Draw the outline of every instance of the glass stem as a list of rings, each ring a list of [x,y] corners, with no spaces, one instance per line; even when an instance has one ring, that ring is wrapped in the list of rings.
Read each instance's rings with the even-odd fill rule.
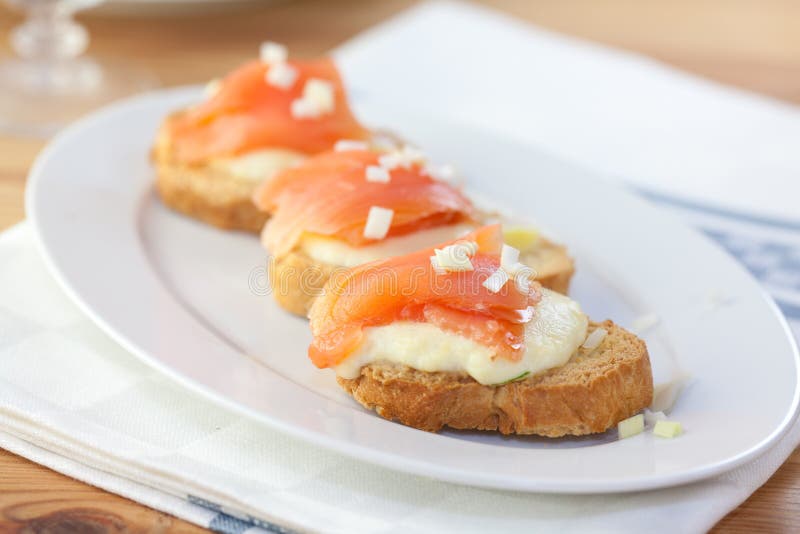
[[[19,56],[28,59],[53,60],[76,57],[83,53],[86,49],[89,41],[88,32],[72,18],[73,10],[67,8],[64,2],[57,2],[48,1],[28,3],[27,18],[23,24],[15,28],[11,34],[11,40],[12,46]]]

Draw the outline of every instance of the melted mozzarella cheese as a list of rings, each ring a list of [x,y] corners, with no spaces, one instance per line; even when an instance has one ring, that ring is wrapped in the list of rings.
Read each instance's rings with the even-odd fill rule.
[[[588,320],[578,303],[563,295],[544,289],[541,301],[537,304],[533,319],[525,326],[525,351],[522,358],[515,362],[502,358],[493,358],[494,352],[488,347],[458,334],[444,331],[429,323],[401,321],[384,326],[364,328],[364,340],[356,351],[336,367],[337,374],[345,378],[354,378],[358,376],[362,367],[373,362],[389,362],[401,364],[426,372],[446,371],[465,372],[478,382],[486,385],[499,384],[527,374],[533,375],[552,368],[564,365],[577,350],[587,336]]]
[[[252,181],[261,181],[284,169],[298,164],[306,159],[306,155],[289,149],[279,148],[268,148],[248,152],[238,156],[227,158],[218,158],[211,161],[212,166],[235,176]]]
[[[341,240],[325,236],[309,234],[304,235],[300,245],[304,253],[317,262],[346,267],[352,267],[380,259],[408,254],[432,246],[458,238],[473,230],[473,226],[466,224],[457,224],[432,228],[400,236],[387,238],[373,244],[359,247],[355,247]]]

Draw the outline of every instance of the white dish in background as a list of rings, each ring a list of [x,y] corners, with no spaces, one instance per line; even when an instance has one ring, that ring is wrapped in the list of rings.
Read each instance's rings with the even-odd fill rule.
[[[587,493],[637,490],[674,485],[704,478],[738,466],[770,447],[796,417],[798,402],[798,353],[784,320],[756,282],[733,260],[705,238],[644,201],[580,169],[526,147],[458,125],[447,124],[358,98],[354,107],[372,125],[387,125],[426,148],[435,160],[456,162],[472,187],[524,217],[538,222],[548,233],[568,244],[578,263],[572,293],[593,319],[611,318],[625,326],[644,313],[657,313],[661,322],[643,336],[648,343],[657,383],[684,369],[693,377],[671,413],[687,430],[679,439],[665,440],[646,434],[618,442],[613,431],[600,436],[554,440],[473,432],[426,433],[383,420],[359,406],[336,386],[333,372],[316,370],[305,355],[310,336],[306,321],[286,314],[266,295],[261,294],[266,256],[255,236],[222,232],[170,212],[156,199],[148,153],[157,124],[169,112],[199,98],[199,88],[155,92],[114,106],[83,120],[55,138],[31,170],[26,206],[51,270],[72,298],[107,332],[135,355],[209,398],[303,439],[390,468],[464,484],[530,491]],[[709,294],[725,293],[725,306],[709,306]]]

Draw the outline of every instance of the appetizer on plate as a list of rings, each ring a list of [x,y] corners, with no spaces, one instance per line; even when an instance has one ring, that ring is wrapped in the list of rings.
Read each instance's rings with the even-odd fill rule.
[[[576,302],[529,279],[530,271],[517,261],[517,252],[504,244],[500,225],[485,226],[444,246],[362,265],[331,278],[309,312],[313,340],[308,353],[315,366],[335,369],[339,384],[360,403],[385,418],[428,431],[437,431],[446,426],[458,429],[497,430],[504,434],[534,434],[551,437],[600,433],[651,405],[653,393],[652,373],[645,342],[610,321],[591,323]]]
[[[405,254],[457,238],[479,227],[486,218],[458,188],[445,180],[449,174],[444,168],[430,165],[421,151],[407,146],[384,150],[368,146],[365,142],[343,141],[332,150],[308,159],[299,165],[281,172],[261,185],[254,196],[255,205],[273,215],[262,231],[262,241],[273,257],[270,273],[273,294],[281,306],[296,314],[305,315],[329,278],[339,271],[373,261]],[[560,292],[566,292],[573,270],[573,263],[566,250],[529,230],[514,229],[509,237],[519,243],[525,260],[537,271],[537,279],[545,286]]]
[[[274,43],[263,43],[260,60],[249,62],[229,74],[221,81],[209,83],[207,99],[196,106],[178,111],[167,117],[159,130],[153,152],[153,158],[157,171],[157,188],[163,201],[173,209],[221,228],[259,232],[268,217],[267,213],[257,210],[252,203],[252,193],[259,183],[281,169],[297,164],[308,156],[331,148],[337,139],[367,139],[370,134],[351,113],[339,73],[332,60],[327,58],[310,61],[288,60],[285,48]]]

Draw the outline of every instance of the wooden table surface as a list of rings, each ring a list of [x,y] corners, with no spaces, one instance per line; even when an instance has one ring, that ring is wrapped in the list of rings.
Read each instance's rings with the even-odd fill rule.
[[[639,52],[704,77],[800,104],[800,3],[793,0],[678,0],[655,2],[632,0],[488,0],[483,2],[547,28]],[[308,0],[233,9],[212,15],[197,13],[169,17],[141,14],[125,18],[93,13],[82,17],[93,36],[92,53],[101,56],[113,55],[132,58],[155,72],[165,85],[200,82],[213,78],[255,54],[258,43],[266,39],[287,43],[295,55],[320,55],[360,31],[415,3],[410,0],[385,0],[381,2]],[[68,478],[4,451],[0,451],[0,532],[201,532],[197,527]],[[782,531],[800,532],[800,449],[793,454],[768,483],[716,526],[717,532]],[[0,136],[0,230],[24,218],[23,193],[26,173],[43,142]],[[4,38],[19,19],[17,15],[0,9],[0,33]],[[0,56],[9,52],[6,42],[1,44]]]

